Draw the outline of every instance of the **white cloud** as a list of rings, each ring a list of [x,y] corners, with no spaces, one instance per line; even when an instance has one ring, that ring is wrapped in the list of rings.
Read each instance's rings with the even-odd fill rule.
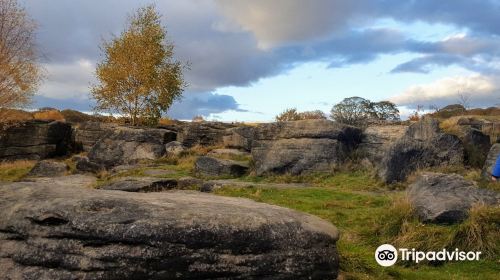
[[[398,105],[413,107],[417,105],[431,105],[444,106],[448,104],[457,103],[461,93],[470,97],[470,105],[475,106],[495,106],[491,103],[496,97],[500,97],[500,80],[493,76],[487,76],[476,74],[474,75],[450,77],[444,78],[433,82],[429,84],[411,86],[406,90],[400,94],[389,99]]]
[[[47,72],[47,78],[43,83],[37,94],[48,98],[61,99],[76,99],[83,100],[88,99],[90,83],[95,80],[93,73],[94,73],[95,65],[92,61],[85,59],[80,59],[71,63],[45,64],[44,67]]]

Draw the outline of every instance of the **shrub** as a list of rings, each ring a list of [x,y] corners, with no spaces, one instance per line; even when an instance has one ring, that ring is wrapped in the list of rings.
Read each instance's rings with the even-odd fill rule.
[[[52,121],[53,120],[64,121],[65,119],[63,115],[57,110],[47,110],[45,111],[38,111],[33,113],[34,117],[34,119],[39,120],[48,120]]]
[[[298,112],[296,108],[289,108],[284,111],[275,117],[275,118],[277,122],[294,121],[302,120],[315,119],[326,119],[326,116],[322,111],[318,110],[310,111]]]
[[[93,116],[74,110],[67,109],[60,112],[63,116],[66,121],[69,122],[74,123],[78,123],[90,121],[96,121],[98,117]]]

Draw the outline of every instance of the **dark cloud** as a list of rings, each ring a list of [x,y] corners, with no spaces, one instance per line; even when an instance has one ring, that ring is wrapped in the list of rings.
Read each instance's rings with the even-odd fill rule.
[[[39,41],[50,69],[60,69],[59,65],[67,65],[68,69],[75,69],[73,77],[63,71],[49,72],[51,84],[68,91],[74,87],[81,97],[89,83],[77,75],[77,70],[89,74],[80,69],[82,59],[93,62],[99,60],[99,44],[103,38],[108,39],[122,30],[127,14],[148,3],[155,3],[162,14],[171,39],[176,43],[176,55],[180,60],[191,62],[191,70],[185,73],[192,93],[172,109],[175,115],[184,117],[199,114],[203,115],[238,109],[238,103],[228,96],[213,95],[215,89],[226,86],[246,86],[262,78],[279,74],[302,62],[313,61],[324,61],[335,67],[373,61],[383,54],[412,53],[421,56],[396,66],[391,73],[409,72],[428,73],[437,67],[457,65],[473,71],[490,75],[497,72],[500,52],[500,1],[450,0],[439,1],[431,0],[408,1],[392,0],[313,0],[305,4],[300,0],[253,1],[207,0],[178,1],[174,0],[98,0],[78,1],[56,0],[25,1],[28,10],[39,23]],[[421,41],[406,37],[400,30],[366,28],[374,21],[387,18],[409,23],[417,22],[442,23],[465,29],[469,35],[462,37],[454,37],[435,42]],[[42,93],[47,96],[60,98],[60,94]],[[52,91],[54,86],[44,88]]]
[[[203,94],[188,94],[180,101],[173,105],[171,109],[167,113],[168,116],[179,119],[187,119],[189,120],[198,115],[207,116],[230,110],[245,112],[245,110],[240,109],[238,104],[232,96],[207,93]]]

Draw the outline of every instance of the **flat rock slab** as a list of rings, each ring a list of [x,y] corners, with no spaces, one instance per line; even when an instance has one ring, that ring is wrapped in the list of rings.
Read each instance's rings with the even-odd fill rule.
[[[43,161],[38,161],[36,164],[30,171],[27,175],[29,177],[53,177],[64,176],[69,169],[68,165],[66,163],[49,160],[41,160]]]
[[[66,175],[68,176],[54,177],[48,177],[26,178],[22,182],[32,182],[44,184],[51,184],[57,186],[65,186],[70,188],[74,186],[78,187],[89,188],[93,188],[97,182],[97,178],[93,176],[89,175]]]
[[[224,148],[226,149],[216,149],[212,150],[207,154],[210,156],[250,156],[250,153],[245,151],[241,151],[237,149],[230,149]]]
[[[173,179],[164,179],[152,177],[124,177],[118,179],[111,183],[107,185],[100,187],[100,189],[107,190],[114,190],[130,192],[158,192],[166,190],[170,190],[177,187],[177,180]]]
[[[420,219],[425,222],[438,223],[454,223],[459,222],[467,218],[470,208],[475,204],[483,204],[496,206],[500,206],[500,193],[490,190],[478,188],[474,182],[465,180],[462,176],[455,174],[425,173],[418,177],[415,183],[411,184],[408,190],[409,199],[416,211]]]
[[[160,193],[133,193],[87,189],[74,185],[63,186],[36,182],[20,182],[0,186],[0,270],[5,278],[14,279],[209,279],[336,279],[338,272],[338,257],[335,244],[338,238],[338,230],[329,223],[319,218],[292,210],[239,198],[221,197],[197,192],[179,191]]]
[[[173,170],[157,169],[148,169],[143,171],[143,174],[147,176],[166,176],[174,174],[178,173],[177,172]]]

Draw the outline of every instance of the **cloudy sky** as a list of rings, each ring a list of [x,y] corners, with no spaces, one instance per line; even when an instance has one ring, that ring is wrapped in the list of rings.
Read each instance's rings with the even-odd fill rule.
[[[417,105],[441,107],[457,101],[460,94],[470,96],[470,105],[477,107],[489,107],[500,103],[500,0],[420,0],[416,1],[380,0],[147,0],[20,0],[40,26],[38,38],[48,76],[36,98],[36,105],[91,111],[93,101],[89,99],[89,85],[95,81],[93,70],[101,57],[99,46],[103,39],[108,39],[122,31],[128,14],[141,6],[154,3],[161,14],[171,41],[175,42],[177,59],[191,63],[191,70],[184,73],[190,85],[181,101],[173,105],[167,115],[186,120],[200,114],[212,119],[228,121],[267,121],[286,108],[294,107],[300,110],[321,110],[328,112],[332,106],[346,97],[359,96],[375,101],[390,100],[399,105],[403,113],[411,112]]]

